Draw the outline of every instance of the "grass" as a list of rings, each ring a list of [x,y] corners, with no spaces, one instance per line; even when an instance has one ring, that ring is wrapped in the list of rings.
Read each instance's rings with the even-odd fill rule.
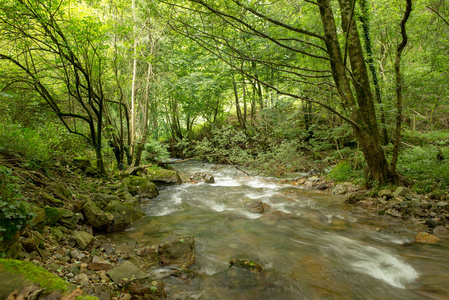
[[[428,193],[437,190],[444,190],[449,189],[449,147],[439,147],[431,145],[425,145],[404,149],[399,158],[398,169],[399,173],[407,178],[411,182],[413,190],[418,193]],[[444,159],[442,160],[437,159],[438,148],[440,149]]]

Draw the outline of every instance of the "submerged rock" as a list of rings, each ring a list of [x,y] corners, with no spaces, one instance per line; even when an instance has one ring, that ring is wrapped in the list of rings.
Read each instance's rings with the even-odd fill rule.
[[[268,205],[260,201],[258,201],[247,205],[245,209],[253,213],[257,213],[262,214],[271,207]]]
[[[133,280],[128,284],[126,285],[125,290],[127,293],[128,291],[132,298],[137,300],[140,299],[150,300],[165,299],[167,298],[163,282],[160,280],[154,280],[147,278],[149,279],[137,279]]]
[[[261,265],[250,260],[249,260],[234,259],[230,260],[230,266],[232,266],[249,269],[253,269],[259,271],[259,272],[262,271],[263,267]]]
[[[194,238],[190,236],[180,236],[174,235],[169,237],[160,243],[158,248],[159,260],[161,266],[173,266],[187,268],[195,262],[195,245]]]
[[[415,237],[415,241],[419,243],[428,244],[436,244],[438,243],[440,239],[436,236],[425,232],[419,232]]]
[[[195,173],[190,177],[190,181],[197,182],[202,181],[206,183],[214,183],[215,181],[214,176],[211,174],[210,174],[203,172],[198,172],[196,173]]]

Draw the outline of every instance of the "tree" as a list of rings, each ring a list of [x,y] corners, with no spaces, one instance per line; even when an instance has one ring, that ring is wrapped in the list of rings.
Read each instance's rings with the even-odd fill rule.
[[[270,3],[255,2],[191,0],[173,3],[166,2],[179,10],[172,21],[172,27],[182,34],[198,43],[226,63],[246,76],[279,93],[322,106],[338,116],[351,125],[365,158],[372,180],[378,184],[393,180],[393,175],[382,148],[374,97],[372,91],[370,77],[366,64],[366,55],[363,50],[362,41],[358,29],[354,0],[339,0],[337,5],[333,5],[330,0],[306,1],[292,5],[289,1],[278,1]],[[244,69],[238,61],[243,61],[269,68],[282,76],[283,81],[271,83],[266,79],[259,77],[248,68]],[[324,99],[312,99],[307,95],[307,86],[314,86],[339,95],[340,101],[338,107]],[[246,46],[235,42],[232,37],[241,34],[249,35],[254,43],[265,44],[262,51],[248,51]],[[192,20],[191,16],[182,15],[182,12],[199,15],[198,19]],[[287,18],[285,7],[291,7]],[[319,20],[313,17],[319,15]],[[315,25],[320,21],[320,26]],[[332,82],[328,80],[331,76]]]
[[[3,64],[2,82],[6,90],[18,85],[24,85],[39,94],[56,114],[64,125],[70,132],[81,135],[88,139],[95,149],[98,171],[105,172],[102,151],[102,142],[103,120],[105,105],[105,98],[103,89],[104,59],[102,53],[105,38],[103,34],[101,23],[88,15],[86,8],[81,5],[70,7],[65,6],[63,1],[49,0],[40,1],[22,0],[12,2],[3,0],[0,3],[0,60],[8,65],[9,69]],[[80,121],[88,127],[85,132],[82,126],[78,126],[76,121]],[[75,120],[72,124],[69,119]],[[81,17],[75,17],[79,13]]]

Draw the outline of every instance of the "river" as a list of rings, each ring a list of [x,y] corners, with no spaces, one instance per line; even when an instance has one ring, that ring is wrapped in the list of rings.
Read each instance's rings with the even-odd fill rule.
[[[309,190],[283,183],[276,179],[248,176],[229,166],[220,166],[195,162],[175,164],[177,171],[191,174],[199,171],[211,173],[215,178],[215,183],[187,183],[162,189],[158,197],[144,204],[146,216],[124,233],[115,234],[112,238],[117,243],[136,238],[141,245],[156,245],[167,236],[174,234],[194,236],[196,247],[196,261],[190,268],[199,274],[192,282],[188,283],[170,276],[163,279],[169,299],[408,299],[449,299],[449,258],[448,239],[442,239],[438,245],[417,244],[413,242],[418,228],[416,224],[388,216],[381,216],[344,204],[344,197]],[[232,258],[250,259],[264,266],[264,275],[262,279],[240,278],[235,282],[224,274]],[[245,209],[246,205],[260,200],[270,206],[272,212],[262,214],[252,213]],[[169,274],[169,270],[155,268],[152,274]]]

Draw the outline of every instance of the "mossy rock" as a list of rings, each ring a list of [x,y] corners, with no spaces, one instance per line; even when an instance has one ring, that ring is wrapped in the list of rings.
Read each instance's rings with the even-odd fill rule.
[[[62,219],[62,214],[60,210],[56,208],[46,206],[45,208],[44,206],[45,214],[46,225],[53,226]]]
[[[31,228],[38,228],[36,229],[42,228],[45,226],[46,220],[46,213],[44,209],[36,206],[31,209],[32,214],[33,212],[34,217],[28,222],[28,226]]]
[[[164,169],[148,169],[147,172],[147,176],[146,174],[147,179],[155,183],[166,184],[178,184],[178,185],[182,183],[182,181],[180,177],[176,171]]]
[[[49,206],[56,207],[62,207],[64,206],[64,202],[61,200],[57,199],[48,193],[44,192],[42,192],[41,191],[40,196],[45,203],[46,204]]]
[[[53,292],[59,291],[62,293],[68,293],[74,290],[76,288],[55,275],[52,274],[43,268],[44,267],[37,266],[31,263],[21,261],[8,259],[0,259],[0,299],[5,299],[16,290],[20,292],[24,287],[36,284],[45,289],[45,293],[50,294]]]
[[[112,226],[112,231],[119,231],[124,229],[130,225],[134,221],[138,219],[143,216],[143,212],[139,205],[132,205],[123,203],[119,201],[112,201],[108,203],[105,209],[105,213],[111,213],[114,217],[114,222]]]
[[[92,165],[89,159],[85,157],[78,157],[73,159],[73,164],[77,167],[84,171],[85,170],[92,167]]]
[[[259,264],[250,260],[232,259],[230,262],[230,266],[234,266],[242,268],[250,269],[254,269],[258,271],[260,271],[264,268]]]
[[[122,183],[127,185],[127,189],[129,193],[133,196],[137,196],[140,198],[148,198],[148,199],[157,197],[158,195],[158,191],[156,185],[147,179],[143,177],[135,176],[130,176],[126,178],[125,178]],[[122,188],[124,188],[123,185]]]

